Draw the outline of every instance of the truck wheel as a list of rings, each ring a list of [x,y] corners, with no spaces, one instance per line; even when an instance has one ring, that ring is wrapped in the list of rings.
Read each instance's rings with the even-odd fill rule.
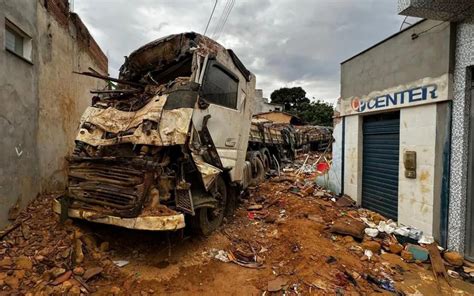
[[[191,218],[192,219],[191,224],[193,229],[200,234],[207,236],[217,229],[221,224],[225,213],[227,202],[227,190],[226,183],[220,175],[216,180],[214,185],[215,195],[218,200],[217,208],[208,208],[206,207],[197,209],[196,215]]]
[[[265,170],[264,166],[262,162],[259,158],[255,158],[255,169],[256,170],[252,169],[252,179],[250,182],[251,187],[252,186],[256,186],[257,185],[264,180],[265,176]],[[255,170],[255,173],[253,173],[254,172]]]
[[[261,153],[264,166],[265,172],[268,172],[271,168],[271,164],[270,153],[268,149],[266,148],[262,148],[261,150],[260,148],[260,153]]]

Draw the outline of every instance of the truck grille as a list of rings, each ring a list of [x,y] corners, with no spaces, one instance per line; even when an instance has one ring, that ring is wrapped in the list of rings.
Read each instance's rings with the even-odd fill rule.
[[[142,171],[129,166],[120,165],[120,166],[107,163],[101,163],[89,161],[71,164],[69,168],[69,196],[73,202],[72,206],[77,205],[83,208],[87,208],[97,210],[105,214],[110,214],[119,215],[123,217],[133,217],[138,215],[142,207],[146,188],[146,174]]]

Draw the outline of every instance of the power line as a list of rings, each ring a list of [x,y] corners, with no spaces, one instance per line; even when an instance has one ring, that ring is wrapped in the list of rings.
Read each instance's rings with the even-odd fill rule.
[[[210,16],[208,21],[203,35],[205,36],[207,31],[212,18],[217,4],[218,0],[216,0]]]
[[[231,0],[227,0],[226,4],[219,18],[219,20],[214,29],[212,36],[215,37],[217,32],[219,31],[224,19],[224,15],[225,15],[227,11],[230,6],[230,4]]]
[[[231,4],[230,8],[225,18],[220,31],[217,37],[218,38],[219,38],[224,30],[225,25],[230,14],[234,6],[236,0],[230,0],[232,1]]]

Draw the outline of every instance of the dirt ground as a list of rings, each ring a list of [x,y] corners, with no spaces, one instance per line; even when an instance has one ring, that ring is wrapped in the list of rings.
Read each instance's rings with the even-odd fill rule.
[[[474,295],[474,285],[458,279],[450,278],[451,286],[441,277],[438,283],[434,278],[430,263],[407,263],[398,255],[385,251],[384,239],[379,241],[383,251],[368,260],[361,245],[372,239],[367,236],[359,239],[329,231],[334,222],[342,218],[357,219],[362,216],[371,216],[368,211],[348,205],[337,206],[331,195],[313,186],[301,188],[295,187],[292,177],[269,180],[252,189],[236,212],[220,229],[208,237],[200,237],[184,231],[164,233],[131,230],[81,221],[67,221],[63,226],[51,209],[52,196],[40,196],[16,220],[24,222],[0,241],[0,293],[6,295],[79,295],[83,294],[108,295],[342,295]],[[126,261],[126,265],[119,268],[113,261]]]

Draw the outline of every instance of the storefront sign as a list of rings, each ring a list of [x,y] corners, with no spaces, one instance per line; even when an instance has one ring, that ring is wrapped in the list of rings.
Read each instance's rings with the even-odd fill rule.
[[[448,73],[438,78],[425,78],[412,83],[385,90],[386,91],[373,92],[367,96],[346,98],[341,101],[341,115],[347,115],[373,112],[383,110],[407,107],[424,104],[435,103],[441,101],[448,100]]]

